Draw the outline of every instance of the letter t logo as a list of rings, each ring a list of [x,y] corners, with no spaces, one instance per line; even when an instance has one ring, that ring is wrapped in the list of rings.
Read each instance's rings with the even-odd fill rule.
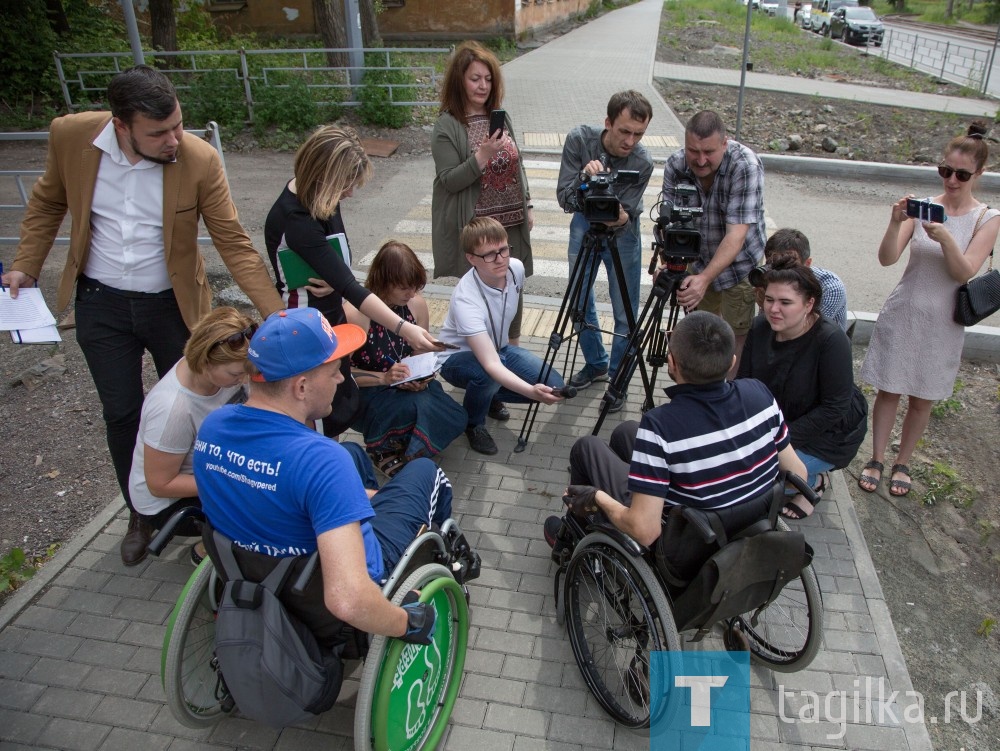
[[[729,676],[681,675],[677,675],[674,682],[676,687],[685,687],[691,689],[691,727],[707,727],[711,725],[710,717],[711,709],[711,688],[722,688],[726,683]]]

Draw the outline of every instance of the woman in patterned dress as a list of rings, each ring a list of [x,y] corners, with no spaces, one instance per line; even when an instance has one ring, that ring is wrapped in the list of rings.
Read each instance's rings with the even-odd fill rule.
[[[429,379],[399,383],[410,376],[408,367],[400,361],[414,352],[407,341],[382,325],[349,308],[347,314],[351,321],[368,330],[367,343],[351,355],[352,373],[358,384],[361,398],[361,412],[352,427],[363,435],[367,450],[375,465],[391,478],[410,460],[421,456],[432,457],[441,451],[463,432],[468,421],[464,408],[447,394],[433,375]],[[428,305],[420,293],[426,283],[426,271],[412,249],[403,243],[388,241],[377,253],[370,267],[365,286],[403,319],[427,329],[429,322]]]

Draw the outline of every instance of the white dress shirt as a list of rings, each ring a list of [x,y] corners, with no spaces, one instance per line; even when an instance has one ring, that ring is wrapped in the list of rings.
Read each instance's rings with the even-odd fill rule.
[[[90,251],[84,274],[109,286],[125,290],[155,293],[172,288],[165,261],[163,230],[163,165],[142,159],[133,166],[120,148],[112,120],[93,142],[102,152],[92,203]]]

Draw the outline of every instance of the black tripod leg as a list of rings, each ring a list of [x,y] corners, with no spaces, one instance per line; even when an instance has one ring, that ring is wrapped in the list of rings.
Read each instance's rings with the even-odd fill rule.
[[[592,432],[593,436],[598,434],[613,402],[627,393],[629,383],[636,367],[641,367],[648,401],[651,397],[652,383],[648,381],[643,366],[642,353],[649,345],[649,339],[659,333],[664,297],[655,295],[655,290],[649,296],[639,318],[639,324],[633,330],[626,344],[626,348],[614,378],[609,385],[602,404],[598,419]]]
[[[653,287],[639,318],[639,322],[629,339],[616,375],[609,385],[593,435],[598,434],[613,401],[626,393],[635,368],[639,367],[643,376],[644,396],[642,411],[647,411],[654,406],[653,394],[658,368],[665,362],[666,350],[665,336],[662,332],[662,314],[667,302],[671,304],[667,330],[671,330],[676,323],[679,311],[676,301],[676,291],[684,275],[661,272],[654,281]],[[649,355],[653,368],[648,378],[643,365],[643,352]]]
[[[567,285],[567,291],[560,306],[537,382],[544,383],[550,374],[562,344],[577,337],[585,322],[588,282],[592,283],[599,259],[599,248],[594,235],[588,232],[584,237]],[[530,402],[514,450],[517,454],[525,450],[540,405],[540,402]],[[565,362],[569,362],[568,354]]]
[[[631,340],[639,327],[632,310],[631,298],[629,294],[623,267],[621,261],[615,236],[611,235],[607,238],[606,243],[612,258],[612,265],[622,298],[627,326],[629,332],[628,339]],[[651,389],[651,383],[641,358],[632,363],[631,367],[623,368],[623,364],[630,360],[628,353],[627,346],[612,382],[621,382],[618,376],[623,370],[629,373],[622,388],[613,392],[610,384],[603,398],[606,404],[602,408],[602,415],[612,402],[625,395],[629,383],[637,364],[639,368],[644,387],[647,391]],[[644,318],[645,309],[639,319]],[[613,338],[620,335],[613,333]]]

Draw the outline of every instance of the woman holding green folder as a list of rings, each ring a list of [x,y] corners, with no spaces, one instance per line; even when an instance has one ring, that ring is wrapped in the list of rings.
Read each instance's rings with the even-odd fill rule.
[[[321,126],[299,148],[294,161],[294,178],[286,185],[268,214],[265,224],[265,242],[277,282],[276,286],[289,308],[310,306],[320,310],[333,325],[347,322],[342,303],[345,299],[367,316],[403,338],[417,352],[439,349],[437,343],[426,330],[402,318],[355,280],[350,267],[350,253],[339,205],[342,198],[349,197],[371,178],[372,167],[355,131],[351,127]],[[360,410],[359,390],[350,373],[350,361],[345,358],[341,366],[346,381],[337,389],[331,415],[322,421],[322,433],[334,438],[351,425]],[[301,286],[289,288],[279,260],[279,250],[290,248],[315,274]]]

